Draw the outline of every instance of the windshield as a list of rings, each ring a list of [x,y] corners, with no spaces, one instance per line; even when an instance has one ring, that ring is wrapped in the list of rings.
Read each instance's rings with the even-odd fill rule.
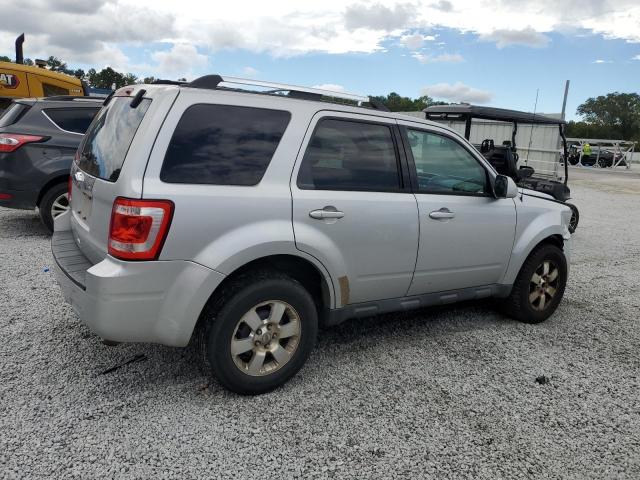
[[[143,99],[135,109],[130,106],[132,97],[113,97],[109,103],[99,111],[95,119],[91,124],[79,149],[78,167],[85,172],[102,179],[113,182],[117,180],[128,150],[139,126],[151,102],[151,99]]]

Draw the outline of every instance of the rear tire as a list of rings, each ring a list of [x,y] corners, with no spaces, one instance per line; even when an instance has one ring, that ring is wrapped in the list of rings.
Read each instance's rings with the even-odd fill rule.
[[[42,222],[49,231],[49,232],[53,232],[54,226],[54,218],[63,213],[69,208],[68,195],[68,187],[66,182],[56,184],[51,187],[44,193],[39,206],[39,212]]]
[[[274,270],[257,272],[243,275],[224,288],[205,309],[196,333],[203,361],[208,369],[224,387],[239,394],[254,395],[270,391],[284,384],[300,370],[315,345],[318,327],[318,320],[316,306],[309,292],[297,281],[286,275]]]
[[[535,324],[543,322],[553,314],[561,300],[565,290],[568,270],[565,256],[562,250],[553,244],[543,244],[532,252],[522,266],[509,296],[501,301],[501,308],[506,315],[525,323]]]

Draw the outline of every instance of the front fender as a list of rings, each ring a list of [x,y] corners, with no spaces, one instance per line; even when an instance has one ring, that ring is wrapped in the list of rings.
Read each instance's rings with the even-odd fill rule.
[[[517,220],[516,235],[512,255],[503,282],[509,285],[513,284],[525,260],[537,245],[547,238],[554,236],[561,236],[566,242],[570,237],[567,226],[563,216],[563,211],[571,210],[564,205],[538,198],[530,197],[525,197],[521,203],[517,202]]]

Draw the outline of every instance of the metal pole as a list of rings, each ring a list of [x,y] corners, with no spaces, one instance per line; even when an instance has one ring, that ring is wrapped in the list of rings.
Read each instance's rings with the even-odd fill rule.
[[[561,115],[561,119],[565,121],[565,116],[567,99],[569,90],[570,82],[570,80],[566,80],[562,108]]]

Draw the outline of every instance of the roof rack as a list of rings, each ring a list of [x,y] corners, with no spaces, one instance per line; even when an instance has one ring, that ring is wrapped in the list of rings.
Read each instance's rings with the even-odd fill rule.
[[[371,100],[370,97],[344,92],[340,92],[316,88],[305,87],[301,86],[232,77],[213,74],[200,77],[188,83],[181,82],[161,81],[157,81],[153,83],[175,84],[187,87],[203,89],[229,88],[224,84],[229,84],[232,88],[236,85],[241,86],[248,86],[264,88],[269,90],[263,91],[253,91],[253,93],[270,94],[282,94],[286,93],[289,97],[294,98],[319,101],[329,98],[343,100],[355,103],[358,106],[364,106],[365,103],[372,108],[384,111],[389,111],[383,104]],[[250,94],[253,90],[247,90]]]

